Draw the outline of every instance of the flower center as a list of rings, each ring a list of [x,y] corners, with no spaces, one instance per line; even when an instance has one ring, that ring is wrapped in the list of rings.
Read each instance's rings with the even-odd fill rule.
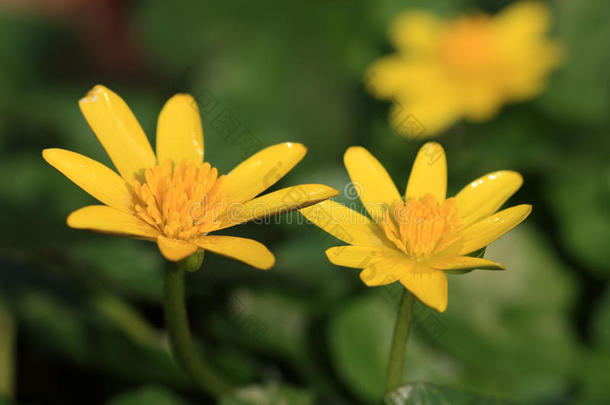
[[[464,17],[459,19],[448,28],[441,43],[441,54],[447,65],[455,71],[461,74],[472,76],[488,70],[494,61],[493,48],[493,35],[491,21],[489,17],[483,15],[472,17]]]
[[[385,212],[382,226],[387,237],[401,250],[410,257],[416,260],[427,258],[436,253],[441,251],[453,243],[459,240],[461,226],[454,197],[450,198],[439,205],[433,195],[428,194],[421,199],[412,198],[405,202],[395,203],[391,209]]]
[[[156,228],[167,237],[186,240],[210,231],[215,218],[219,215],[224,205],[219,189],[223,176],[218,177],[218,170],[206,162],[199,166],[186,162],[182,162],[173,166],[168,159],[163,164],[147,169],[144,174],[144,182],[135,181],[133,186],[134,194],[134,208],[136,215],[147,223]]]

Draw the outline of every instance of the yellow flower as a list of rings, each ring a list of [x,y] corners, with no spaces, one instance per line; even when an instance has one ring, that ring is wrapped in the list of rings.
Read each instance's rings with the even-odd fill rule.
[[[204,153],[203,133],[197,104],[190,95],[178,94],[169,99],[160,113],[157,128],[156,155],[132,111],[119,96],[105,87],[97,85],[79,103],[81,111],[119,173],[83,155],[62,149],[47,149],[43,151],[44,159],[76,184],[103,204],[84,207],[69,215],[67,223],[71,227],[156,241],[162,254],[170,261],[178,261],[200,250],[207,250],[230,257],[261,269],[271,268],[275,261],[273,254],[262,244],[250,239],[208,234],[213,231],[227,228],[240,223],[285,212],[322,201],[337,194],[336,190],[320,184],[306,184],[285,188],[254,199],[291,170],[306,155],[306,148],[300,143],[281,143],[262,150],[244,161],[226,175],[220,175],[217,169],[203,161]]]
[[[503,266],[487,259],[469,256],[485,247],[523,221],[531,211],[531,205],[520,205],[496,212],[522,184],[522,176],[514,171],[500,171],[488,174],[470,183],[454,197],[446,198],[447,171],[444,150],[438,143],[427,143],[420,149],[412,168],[403,199],[383,166],[363,147],[351,147],[345,153],[344,162],[351,179],[370,218],[331,200],[299,210],[305,217],[321,228],[349,245],[330,248],[326,252],[329,260],[336,265],[363,269],[359,276],[367,286],[385,285],[398,281],[425,304],[441,312],[446,309],[448,297],[446,272],[462,272],[474,269],[501,270]]]
[[[433,136],[462,118],[478,122],[490,119],[496,114],[504,103],[521,101],[532,98],[543,90],[548,74],[560,61],[560,51],[558,45],[546,37],[550,20],[548,8],[541,2],[517,2],[493,17],[485,14],[465,15],[452,20],[443,20],[427,11],[410,11],[398,16],[393,22],[390,31],[390,38],[398,52],[373,63],[367,73],[369,90],[377,97],[394,101],[389,120],[402,136],[417,138]]]

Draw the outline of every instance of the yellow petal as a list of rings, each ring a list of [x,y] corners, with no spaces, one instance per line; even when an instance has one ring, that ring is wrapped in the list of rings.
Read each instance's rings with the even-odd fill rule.
[[[390,98],[404,89],[409,85],[411,80],[410,72],[410,66],[403,57],[393,55],[384,57],[374,62],[369,68],[366,75],[366,80],[367,90],[374,95],[381,98]]]
[[[452,257],[446,257],[432,258],[425,263],[432,268],[440,270],[468,270],[475,269],[498,270],[505,270],[504,266],[498,263],[482,258],[466,256],[456,256]]]
[[[307,207],[338,195],[338,190],[321,184],[303,184],[286,188],[267,194],[244,203],[232,203],[225,212],[217,219],[218,223],[218,229],[224,229],[241,223],[284,213],[297,209]]]
[[[275,257],[264,245],[254,240],[243,238],[227,236],[215,236],[205,236],[191,241],[196,245],[204,249],[242,262],[262,270],[269,270],[275,263]]]
[[[115,93],[101,85],[97,85],[83,98],[79,102],[80,108],[87,121],[111,159],[118,171],[124,179],[130,182],[137,176],[141,175],[144,169],[154,166],[156,162],[156,158],[147,138],[137,120],[125,102]]]
[[[201,123],[200,114],[197,104],[193,97],[187,94],[177,94],[168,100],[164,106],[159,116],[157,127],[156,149],[158,161],[161,163],[168,159],[175,163],[179,163],[184,160],[198,165],[203,161],[204,151],[203,131]]]
[[[390,284],[401,279],[406,274],[407,274],[415,267],[416,263],[405,258],[386,258],[367,267],[360,273],[361,280],[368,286],[378,286]]]
[[[159,235],[157,239],[157,243],[160,251],[167,260],[175,262],[179,261],[191,255],[197,251],[198,247],[192,243],[182,240],[166,238],[166,237]]]
[[[383,219],[383,212],[392,207],[393,203],[402,201],[401,197],[394,183],[385,169],[377,159],[365,149],[361,147],[350,147],[346,152],[344,156],[344,162],[352,182],[354,189],[357,191],[361,201],[371,216],[374,222],[381,223]]]
[[[61,149],[45,149],[43,152],[43,158],[50,164],[81,188],[99,201],[109,206],[125,212],[132,212],[132,197],[125,180],[112,170],[104,165],[96,161],[77,153]]]
[[[439,204],[445,200],[447,183],[447,170],[445,153],[441,145],[435,142],[428,142],[420,148],[412,168],[406,189],[405,198],[421,198],[428,194],[435,196]]]
[[[348,245],[329,248],[325,252],[330,262],[336,265],[354,268],[358,268],[363,269],[382,260],[390,258],[398,259],[404,256],[401,252],[395,251],[385,248],[366,246],[352,246]]]
[[[307,150],[303,144],[287,142],[268,147],[251,156],[236,167],[226,176],[223,182],[222,190],[228,201],[235,202],[244,202],[256,196],[274,184],[293,168],[305,155]]]
[[[404,137],[414,139],[423,139],[436,135],[450,127],[456,120],[460,119],[463,113],[462,101],[463,97],[459,90],[455,90],[455,83],[447,81],[445,77],[439,75],[437,66],[410,64],[409,70],[413,72],[413,76],[409,81],[405,81],[405,90],[397,93],[393,99],[394,103],[391,109],[390,120],[395,132]]]
[[[462,255],[470,253],[486,246],[515,227],[527,217],[532,209],[531,205],[523,204],[503,210],[475,223],[462,231],[462,247],[460,251]]]
[[[141,237],[147,239],[155,239],[159,232],[133,215],[118,210],[107,206],[96,205],[81,208],[71,213],[67,219],[67,223],[70,227],[78,229],[86,229],[104,233]]]
[[[445,312],[448,300],[448,285],[446,275],[441,271],[430,269],[422,265],[418,265],[415,269],[402,275],[400,281],[403,286],[417,297],[423,303],[435,309],[440,312]]]
[[[438,47],[438,37],[442,33],[443,23],[437,16],[432,13],[422,10],[412,10],[398,15],[392,22],[390,29],[390,39],[396,47],[408,53],[426,54],[430,54],[437,51]]]
[[[393,248],[391,244],[386,238],[382,229],[365,216],[340,204],[330,200],[326,200],[318,204],[299,210],[307,219],[328,233],[341,240],[349,244],[361,246],[373,246]]]
[[[523,182],[522,176],[518,173],[513,171],[498,171],[481,177],[463,188],[455,197],[458,213],[462,219],[463,226],[467,226],[483,218],[492,214],[502,206],[521,186]]]

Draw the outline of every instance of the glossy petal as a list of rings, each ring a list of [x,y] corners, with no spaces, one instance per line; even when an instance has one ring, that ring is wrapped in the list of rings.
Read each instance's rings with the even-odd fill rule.
[[[475,223],[467,228],[462,233],[462,247],[460,251],[462,255],[470,253],[486,246],[515,227],[527,217],[532,209],[531,205],[523,204],[503,210]]]
[[[267,194],[244,203],[234,203],[216,220],[220,222],[217,229],[224,229],[241,223],[288,212],[297,209],[307,207],[328,199],[337,195],[338,191],[333,188],[319,184],[303,184],[286,188]]]
[[[436,197],[439,204],[445,201],[447,184],[447,169],[445,153],[441,145],[435,142],[428,142],[420,148],[412,168],[406,189],[405,198],[421,198],[428,194],[432,194]]]
[[[299,143],[286,142],[268,147],[251,156],[236,167],[225,177],[222,189],[228,201],[235,202],[244,202],[256,196],[274,184],[293,168],[306,154],[306,147]]]
[[[409,273],[416,265],[414,261],[409,260],[405,258],[387,258],[372,264],[361,271],[360,276],[361,280],[368,286],[378,286],[390,284],[401,279],[404,275]]]
[[[500,208],[520,187],[523,181],[522,177],[519,173],[512,171],[497,171],[499,172],[490,173],[475,180],[461,190],[455,197],[459,215],[462,217],[462,222],[465,227],[492,214]]]
[[[387,239],[382,229],[365,216],[340,204],[330,200],[326,200],[318,204],[299,210],[307,219],[328,233],[341,240],[349,244],[361,246],[373,246],[393,248],[391,244]]]
[[[448,301],[448,284],[446,276],[442,271],[430,269],[419,264],[414,270],[406,273],[401,277],[400,281],[403,286],[417,297],[421,301],[425,304],[435,309],[440,312],[445,312]]]
[[[160,235],[157,239],[157,243],[160,251],[167,260],[176,262],[181,260],[191,255],[197,251],[198,247],[192,243],[182,240],[166,238],[166,237]]]
[[[377,223],[381,223],[384,210],[391,208],[393,203],[402,201],[401,197],[394,183],[385,169],[378,160],[365,149],[361,147],[350,147],[346,152],[344,156],[344,162],[352,182],[353,187],[357,191],[361,201],[373,219]]]
[[[405,256],[401,252],[385,248],[366,246],[340,246],[329,248],[325,252],[330,262],[336,265],[347,267],[363,269],[383,260],[391,258],[398,259]]]
[[[475,269],[496,270],[505,270],[504,266],[498,263],[483,258],[466,256],[456,256],[452,257],[433,258],[425,263],[432,268],[440,270],[471,270]]]
[[[159,116],[157,128],[156,149],[158,161],[161,163],[168,159],[175,163],[179,163],[184,160],[197,164],[199,164],[203,161],[204,153],[204,144],[200,113],[196,102],[193,97],[187,94],[177,94],[168,100],[164,106]]]
[[[107,206],[99,205],[94,205],[81,208],[71,213],[67,219],[67,223],[71,228],[92,230],[98,232],[139,237],[147,239],[155,239],[159,232],[133,215],[121,211]]]
[[[130,182],[136,177],[142,174],[144,169],[154,166],[156,162],[156,158],[147,138],[137,120],[125,102],[115,93],[101,85],[97,85],[83,98],[78,102],[81,110],[87,121],[119,172],[124,179]]]
[[[275,257],[264,245],[254,240],[243,238],[227,236],[215,236],[205,236],[194,240],[191,242],[204,249],[242,262],[262,270],[269,270],[275,263]]]
[[[96,161],[77,153],[61,149],[45,149],[43,152],[43,158],[50,164],[81,188],[99,201],[109,206],[129,213],[132,209],[132,197],[125,180],[112,170],[104,165]]]

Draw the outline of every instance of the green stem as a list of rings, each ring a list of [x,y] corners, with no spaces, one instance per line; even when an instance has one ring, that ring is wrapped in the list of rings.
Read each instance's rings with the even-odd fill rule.
[[[402,382],[402,375],[404,367],[405,354],[406,346],[413,314],[413,307],[415,300],[415,296],[405,289],[400,302],[394,330],[388,364],[386,382],[386,392],[389,392],[399,387]]]
[[[192,339],[186,309],[184,287],[185,265],[184,261],[173,264],[168,264],[165,271],[164,284],[166,322],[173,354],[179,363],[191,376],[198,386],[217,397],[233,388],[231,384],[206,364]]]

